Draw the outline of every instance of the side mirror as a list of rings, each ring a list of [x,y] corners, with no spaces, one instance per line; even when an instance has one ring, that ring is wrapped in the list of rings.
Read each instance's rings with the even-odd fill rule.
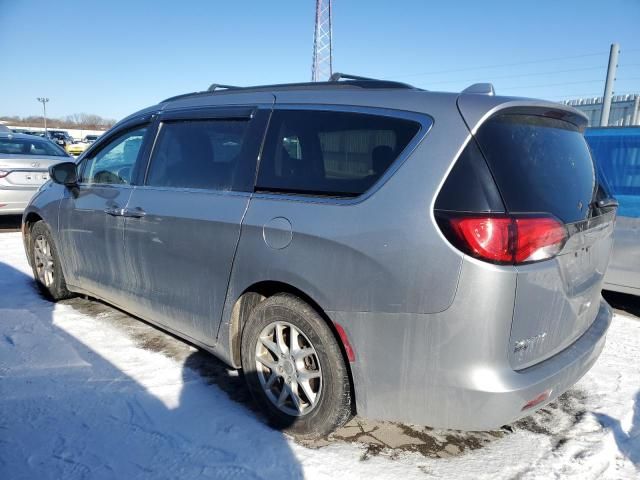
[[[78,181],[77,165],[73,162],[62,162],[49,167],[49,175],[53,182],[64,185],[69,187],[77,185]]]

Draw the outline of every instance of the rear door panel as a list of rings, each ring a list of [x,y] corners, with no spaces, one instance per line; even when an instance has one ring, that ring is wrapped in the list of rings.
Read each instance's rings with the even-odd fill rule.
[[[145,218],[127,218],[124,242],[128,272],[126,290],[132,294],[130,308],[143,318],[147,318],[211,345],[215,343],[215,336],[226,294],[229,275],[240,231],[240,225],[251,194],[228,192],[223,193],[167,189],[148,187],[136,187],[129,203],[131,207],[145,210]]]

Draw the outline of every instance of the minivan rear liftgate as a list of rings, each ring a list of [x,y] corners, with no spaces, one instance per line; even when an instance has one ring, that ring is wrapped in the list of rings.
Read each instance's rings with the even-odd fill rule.
[[[500,110],[479,126],[453,168],[436,201],[436,217],[441,230],[454,246],[471,257],[495,264],[513,265],[516,271],[515,300],[509,345],[509,361],[513,370],[521,370],[545,360],[565,349],[586,332],[596,318],[600,307],[602,282],[611,251],[616,202],[608,200],[598,185],[592,158],[582,134],[587,119],[563,111],[536,107],[517,106]],[[464,104],[459,103],[461,113],[465,116]]]

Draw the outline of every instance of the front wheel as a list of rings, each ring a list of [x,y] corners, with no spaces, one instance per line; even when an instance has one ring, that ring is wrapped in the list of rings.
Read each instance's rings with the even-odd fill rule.
[[[343,425],[350,418],[352,397],[348,373],[342,353],[330,328],[315,310],[297,297],[289,294],[277,294],[263,301],[252,311],[242,334],[241,354],[243,371],[252,395],[269,417],[273,426],[301,438],[313,438],[323,436]]]
[[[38,221],[32,226],[30,234],[30,250],[32,270],[38,286],[43,293],[49,298],[55,301],[69,298],[73,296],[67,289],[58,254],[50,231],[46,224],[42,221]]]

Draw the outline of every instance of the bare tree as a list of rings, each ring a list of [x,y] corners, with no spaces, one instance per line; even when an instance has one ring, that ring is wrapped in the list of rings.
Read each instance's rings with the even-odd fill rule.
[[[48,124],[52,128],[73,128],[87,130],[98,130],[107,129],[114,125],[116,121],[112,119],[104,118],[98,115],[85,113],[76,113],[62,118],[54,118],[48,119]],[[29,116],[25,117],[15,116],[0,116],[0,119],[12,125],[21,126],[39,126],[42,121],[42,117],[38,116]]]

